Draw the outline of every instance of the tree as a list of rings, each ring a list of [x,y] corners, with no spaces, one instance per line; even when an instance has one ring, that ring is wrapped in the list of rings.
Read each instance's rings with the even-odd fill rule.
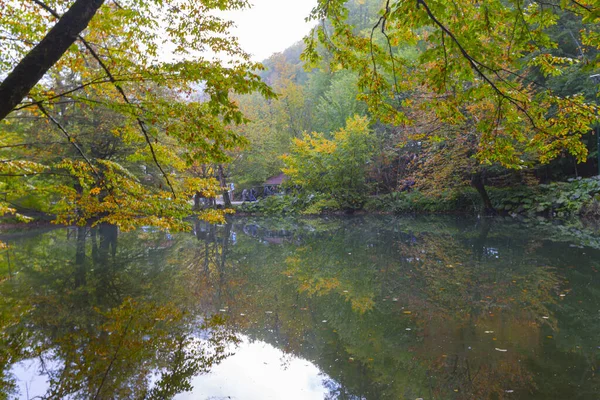
[[[23,58],[6,78],[0,83],[0,120],[4,119],[25,97],[51,67],[58,61],[84,30],[105,0],[95,0],[91,1],[77,0],[58,21],[41,41],[31,49],[27,55]],[[11,5],[4,1],[0,5],[9,9]],[[46,7],[42,3],[38,2],[41,7]]]
[[[310,134],[305,134],[302,139],[294,139],[291,153],[282,157],[287,167],[282,170],[289,176],[289,185],[296,185],[311,193],[320,193],[330,196],[340,208],[350,211],[358,210],[363,207],[370,192],[367,179],[368,165],[373,153],[373,141],[366,118],[356,116],[347,120],[346,127],[335,132],[333,139],[328,139],[322,134],[314,132]]]
[[[514,0],[507,2],[498,0],[453,2],[420,0],[413,2],[386,0],[379,9],[379,14],[368,28],[354,20],[352,11],[360,1],[321,0],[313,11],[310,18],[323,21],[306,40],[307,48],[303,58],[313,66],[320,62],[319,46],[325,47],[332,55],[329,65],[357,71],[364,100],[374,118],[393,125],[405,125],[413,122],[406,114],[412,107],[411,94],[416,87],[432,94],[420,106],[432,111],[443,123],[460,125],[472,121],[477,136],[475,157],[481,164],[496,164],[515,169],[523,169],[529,157],[545,163],[566,152],[584,162],[588,150],[581,139],[598,117],[598,106],[587,102],[583,94],[561,97],[550,88],[528,77],[528,72],[535,69],[547,76],[560,74],[579,60],[551,54],[556,42],[547,32],[557,21],[560,13],[567,13],[583,21],[582,46],[598,49],[598,11],[600,4],[597,0],[537,2]],[[401,50],[404,45],[416,45],[421,50],[415,60],[404,57]],[[589,62],[589,71],[598,66],[598,57]]]
[[[246,138],[249,142],[250,146],[237,153],[232,164],[232,174],[241,185],[246,187],[265,182],[267,178],[279,174],[283,164],[279,156],[289,151],[292,139],[301,137],[303,133],[313,129],[314,99],[307,92],[306,85],[301,84],[304,74],[301,67],[299,58],[288,60],[285,54],[276,53],[265,61],[266,70],[262,74],[263,79],[267,82],[278,95],[277,99],[266,99],[262,96],[255,94],[241,96],[237,99],[240,108],[248,118],[249,122],[236,128],[236,132]]]
[[[50,209],[59,215],[58,222],[112,222],[126,229],[141,224],[155,224],[165,227],[183,227],[180,220],[190,212],[189,198],[198,191],[210,194],[220,190],[217,181],[199,179],[188,174],[189,168],[199,164],[227,162],[229,150],[244,145],[246,141],[231,128],[246,121],[231,95],[258,92],[268,97],[274,95],[255,72],[260,69],[227,33],[232,23],[214,15],[213,11],[244,8],[247,4],[244,0],[217,1],[183,0],[175,2],[122,0],[97,2],[99,7],[81,32],[70,31],[75,40],[16,108],[0,127],[0,151],[5,162],[0,166],[4,186],[10,178],[35,193],[51,188],[54,193]],[[55,29],[74,13],[81,17],[80,0],[72,4],[64,0],[36,1],[30,3],[2,2],[3,10],[0,21],[8,46],[0,57],[0,75],[9,74],[2,85],[25,85],[19,65],[27,64],[29,55],[47,47],[46,38],[56,35]],[[133,153],[121,159],[105,159],[94,154],[93,143],[85,141],[79,130],[81,126],[65,120],[63,113],[75,111],[84,120],[94,113],[112,115],[117,124],[104,133],[114,135],[119,148],[132,147]],[[62,142],[72,147],[72,151],[61,151],[49,159],[39,159],[22,137],[23,121],[48,120],[36,143]],[[2,204],[2,212],[15,212],[14,197]],[[222,215],[204,212],[201,217],[222,219]],[[222,54],[233,61],[221,61],[210,54]],[[61,49],[52,47],[55,56]],[[40,179],[51,175],[52,179]]]

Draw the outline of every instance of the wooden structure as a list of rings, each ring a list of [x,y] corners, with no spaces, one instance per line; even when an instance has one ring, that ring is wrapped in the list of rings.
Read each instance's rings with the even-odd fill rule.
[[[287,181],[287,176],[283,173],[279,173],[281,174],[268,178],[262,186],[263,188],[263,196],[267,196],[279,193],[281,186],[286,179]]]

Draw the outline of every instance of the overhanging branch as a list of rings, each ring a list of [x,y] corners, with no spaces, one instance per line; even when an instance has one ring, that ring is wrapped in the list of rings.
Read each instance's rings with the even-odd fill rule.
[[[50,30],[46,35],[18,64],[0,84],[0,120],[4,119],[25,97],[44,75],[63,55],[77,39],[79,34],[84,30],[105,0],[77,0]]]

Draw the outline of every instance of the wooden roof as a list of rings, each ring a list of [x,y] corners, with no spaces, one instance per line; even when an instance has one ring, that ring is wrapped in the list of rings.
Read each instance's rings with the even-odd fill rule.
[[[281,185],[287,178],[287,176],[283,173],[280,174],[269,178],[268,178],[263,185],[265,186],[276,185]]]

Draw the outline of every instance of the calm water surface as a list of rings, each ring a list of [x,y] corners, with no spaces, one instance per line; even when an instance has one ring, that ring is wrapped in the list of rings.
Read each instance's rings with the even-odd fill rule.
[[[224,226],[196,225],[192,233],[169,234],[149,228],[123,234],[110,226],[65,229],[0,235],[11,247],[0,252],[0,398],[209,399],[600,399],[600,235],[553,225],[532,226],[509,221],[460,218],[357,217],[301,220],[269,219],[236,219]]]

